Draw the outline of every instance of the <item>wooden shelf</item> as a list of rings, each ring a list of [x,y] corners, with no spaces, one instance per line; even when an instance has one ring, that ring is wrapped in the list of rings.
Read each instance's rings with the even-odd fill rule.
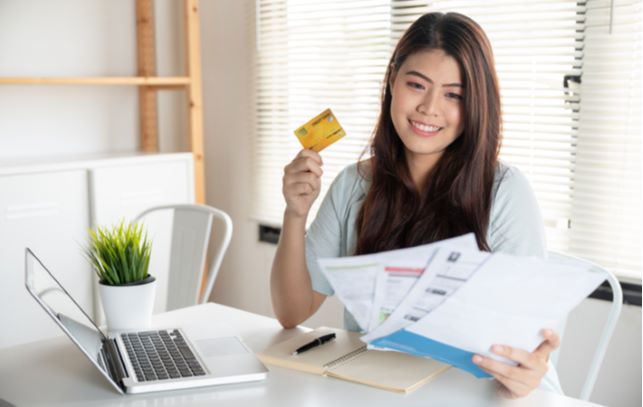
[[[191,81],[189,77],[0,77],[0,85],[80,85],[103,86],[112,86],[116,85],[129,86],[175,87],[184,87],[190,85]]]
[[[133,0],[136,7],[137,72],[140,76],[121,77],[0,77],[0,85],[63,85],[96,86],[138,86],[139,102],[140,151],[148,153],[159,152],[158,137],[158,109],[157,94],[159,90],[184,90],[186,94],[186,104],[188,115],[188,126],[187,133],[190,150],[194,157],[195,183],[195,202],[205,203],[205,176],[203,136],[203,120],[201,64],[199,17],[199,0],[183,0],[184,20],[183,26],[186,52],[186,76],[168,77],[157,77],[156,60],[156,44],[154,6],[154,0]]]

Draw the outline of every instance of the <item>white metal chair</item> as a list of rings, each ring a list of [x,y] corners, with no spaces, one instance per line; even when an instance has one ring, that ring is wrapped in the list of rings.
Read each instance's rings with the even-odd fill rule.
[[[169,275],[166,310],[171,310],[207,302],[212,291],[214,283],[225,253],[230,243],[233,227],[231,219],[225,212],[207,205],[191,204],[175,204],[154,207],[147,209],[137,216],[134,220],[138,222],[150,214],[161,211],[173,211],[173,216],[169,260]],[[223,225],[221,239],[217,239],[218,243],[209,269],[207,279],[201,299],[199,301],[199,294],[203,277],[214,218],[221,220]]]
[[[592,392],[610,340],[615,328],[622,309],[623,299],[622,287],[614,274],[603,267],[584,259],[556,252],[549,252],[549,259],[555,261],[563,263],[576,263],[580,262],[589,265],[594,269],[603,273],[613,292],[613,298],[611,307],[589,367],[580,394],[579,398],[583,400],[588,400]]]

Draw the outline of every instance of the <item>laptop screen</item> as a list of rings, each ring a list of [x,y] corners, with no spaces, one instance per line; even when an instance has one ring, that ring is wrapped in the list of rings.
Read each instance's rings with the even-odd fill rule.
[[[105,375],[110,376],[101,355],[102,342],[106,337],[82,308],[43,264],[29,248],[25,250],[25,283],[28,291],[54,320],[76,344],[91,360],[98,367],[104,371]]]

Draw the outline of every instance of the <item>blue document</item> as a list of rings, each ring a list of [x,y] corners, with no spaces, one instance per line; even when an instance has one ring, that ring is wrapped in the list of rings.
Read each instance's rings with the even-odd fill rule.
[[[402,329],[390,335],[374,340],[370,344],[378,347],[391,349],[407,353],[418,356],[429,357],[435,360],[457,367],[470,373],[479,378],[491,377],[491,375],[481,369],[472,362],[473,353],[460,349]]]

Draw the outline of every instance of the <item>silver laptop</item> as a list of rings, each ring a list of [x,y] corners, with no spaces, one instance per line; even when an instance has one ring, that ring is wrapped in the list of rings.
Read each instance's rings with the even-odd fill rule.
[[[232,336],[218,337],[210,335],[202,330],[189,327],[119,333],[106,335],[95,323],[30,249],[25,249],[25,285],[30,294],[119,393],[137,393],[256,381],[266,379],[267,369],[238,337]]]

